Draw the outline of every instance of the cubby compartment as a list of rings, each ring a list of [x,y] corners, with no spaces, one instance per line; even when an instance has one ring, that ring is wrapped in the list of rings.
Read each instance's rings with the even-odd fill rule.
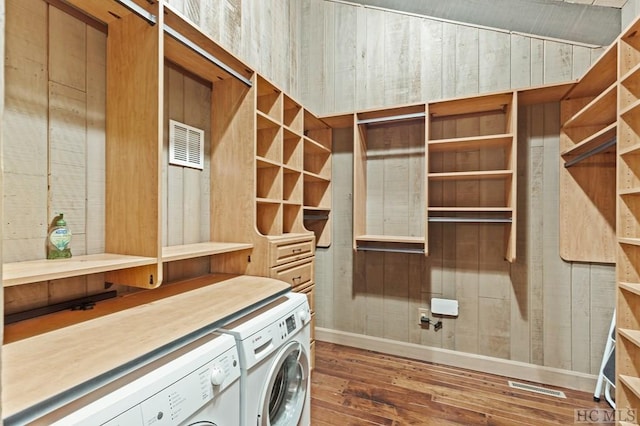
[[[257,111],[269,117],[278,123],[282,122],[283,94],[279,89],[262,77],[258,75],[257,79],[256,90],[256,97]]]
[[[300,205],[302,203],[303,187],[303,182],[302,173],[298,171],[285,168],[283,170],[283,190],[282,199],[290,203],[296,203]]]
[[[283,136],[281,127],[276,123],[267,117],[258,114],[257,119],[256,152],[257,157],[269,160],[275,163],[282,163],[282,140]]]
[[[303,168],[303,150],[304,146],[302,141],[302,137],[297,134],[292,132],[285,127],[283,130],[283,164],[292,169],[301,171]]]
[[[256,223],[258,232],[263,235],[279,235],[283,233],[282,220],[282,207],[281,203],[271,202],[259,201],[257,202]]]
[[[256,197],[259,199],[276,200],[280,200],[282,196],[282,169],[269,163],[258,160],[258,164],[256,180]]]
[[[306,138],[304,140],[304,170],[306,173],[316,175],[321,178],[330,179],[331,173],[331,151],[313,140]]]
[[[330,210],[331,208],[331,182],[327,180],[318,178],[317,176],[308,174],[305,173],[304,178],[305,191],[304,192],[304,206],[311,208],[320,208]]]
[[[296,102],[288,96],[284,94],[283,115],[283,125],[292,131],[298,134],[303,134],[303,125],[304,111],[301,105]]]
[[[612,44],[615,46],[619,44],[620,55],[619,68],[619,76],[623,77],[633,70],[637,68],[640,63],[640,34],[638,31],[637,24],[634,24],[626,30],[619,38],[619,42]]]
[[[293,204],[283,203],[283,220],[282,233],[297,233],[303,231],[302,218],[302,206],[299,204]]]

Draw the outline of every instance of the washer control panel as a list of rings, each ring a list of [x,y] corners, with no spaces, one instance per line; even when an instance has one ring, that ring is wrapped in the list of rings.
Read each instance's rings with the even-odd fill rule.
[[[186,419],[206,403],[212,400],[230,384],[240,377],[239,362],[235,350],[229,350],[224,354],[196,370],[153,396],[140,404],[144,425],[150,426],[175,425]]]

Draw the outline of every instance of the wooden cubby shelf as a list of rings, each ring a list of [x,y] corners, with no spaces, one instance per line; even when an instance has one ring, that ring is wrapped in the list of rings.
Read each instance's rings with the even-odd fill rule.
[[[619,379],[621,383],[634,393],[637,398],[640,398],[640,378],[626,375],[618,375],[618,379]]]
[[[260,75],[255,78],[256,88],[256,156],[255,160],[256,176],[256,219],[258,232],[266,236],[277,236],[281,234],[312,232],[316,235],[317,246],[327,247],[330,243],[331,175],[331,143],[332,131],[329,126]],[[305,210],[309,208],[322,208],[326,213],[305,219]]]

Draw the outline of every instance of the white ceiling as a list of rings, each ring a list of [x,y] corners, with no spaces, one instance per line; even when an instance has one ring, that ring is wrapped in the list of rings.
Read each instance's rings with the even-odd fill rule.
[[[617,37],[621,30],[621,9],[628,0],[419,0],[349,0],[355,3],[459,22],[558,39],[595,45],[607,46]]]

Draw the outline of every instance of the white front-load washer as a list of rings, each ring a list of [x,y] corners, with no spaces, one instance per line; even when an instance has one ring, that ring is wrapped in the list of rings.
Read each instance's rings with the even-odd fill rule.
[[[310,311],[306,295],[298,293],[288,293],[266,306],[224,327],[220,332],[226,332],[234,336],[237,342],[241,364],[241,425],[250,426],[309,426],[310,419]]]
[[[240,422],[240,368],[239,357],[234,338],[226,334],[211,333],[168,355],[74,402],[68,406],[55,411],[35,423],[64,426],[72,425],[145,426],[183,425],[200,426],[238,426]]]

